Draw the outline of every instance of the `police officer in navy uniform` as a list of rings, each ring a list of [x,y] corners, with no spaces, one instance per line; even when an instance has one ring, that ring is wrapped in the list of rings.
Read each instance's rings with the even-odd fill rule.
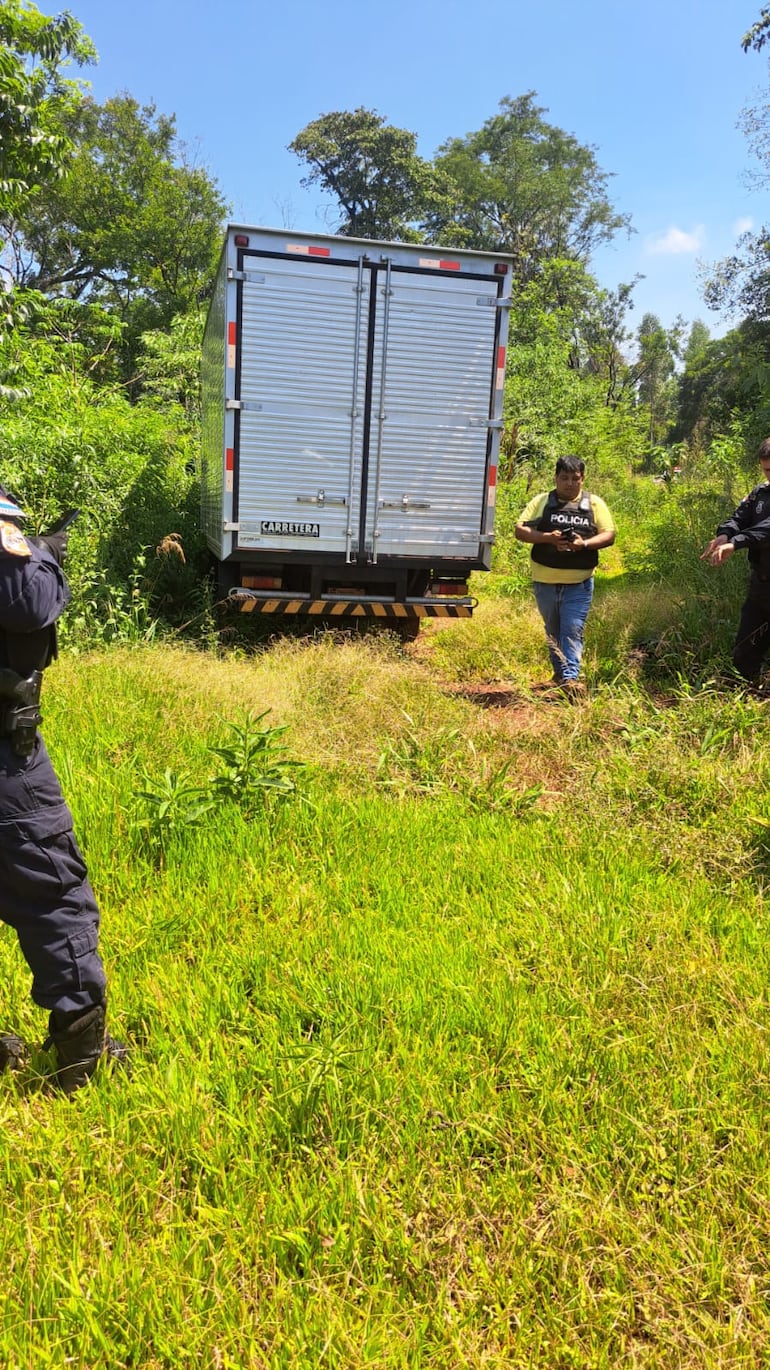
[[[72,818],[38,729],[41,674],[56,654],[56,622],[71,597],[62,569],[67,533],[53,532],[36,538],[24,537],[20,524],[24,512],[0,485],[0,919],[14,929],[32,974],[32,999],[50,1012],[48,1046],[53,1046],[56,1059],[55,1084],[68,1095],[87,1082],[103,1055],[125,1061],[126,1049],[106,1034],[105,974],[98,950],[99,911],[74,834]],[[21,1064],[24,1044],[11,1036],[0,1038],[0,1069]]]
[[[750,572],[748,589],[741,611],[732,657],[734,668],[746,681],[758,681],[764,659],[770,648],[770,437],[758,445],[757,456],[764,478],[741,502],[732,515],[719,525],[716,534],[700,557],[713,566],[723,565],[737,550],[747,549]]]

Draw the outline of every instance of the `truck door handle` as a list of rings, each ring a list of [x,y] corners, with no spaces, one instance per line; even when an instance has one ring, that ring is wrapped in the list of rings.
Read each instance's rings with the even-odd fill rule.
[[[380,508],[387,509],[415,510],[428,509],[431,507],[431,503],[427,501],[421,501],[412,499],[406,494],[398,501],[380,501]]]
[[[314,495],[297,495],[296,502],[302,504],[309,504],[319,506],[329,505],[344,506],[348,503],[345,496],[337,496],[327,495],[325,490],[321,489]]]

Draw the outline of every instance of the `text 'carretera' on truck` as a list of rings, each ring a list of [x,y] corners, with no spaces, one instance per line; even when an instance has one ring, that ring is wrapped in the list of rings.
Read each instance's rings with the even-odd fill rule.
[[[220,595],[243,612],[338,619],[374,618],[412,636],[425,616],[471,616],[468,574],[490,567],[511,287],[511,262],[489,254],[230,225],[227,232],[205,330],[203,352],[202,520],[207,542],[216,561]]]

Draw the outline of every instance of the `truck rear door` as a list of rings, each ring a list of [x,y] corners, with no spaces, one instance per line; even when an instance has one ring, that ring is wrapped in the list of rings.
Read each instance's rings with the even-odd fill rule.
[[[319,264],[311,257],[247,256],[241,296],[238,471],[239,546],[261,547],[275,543],[284,549],[345,552],[350,543],[350,491],[360,485],[361,431],[358,395],[363,393],[365,359],[359,344],[363,311],[361,273],[356,262]]]
[[[453,273],[390,268],[386,265],[377,270],[375,339],[371,363],[374,378],[372,427],[369,452],[364,541],[374,558],[389,555],[476,557],[479,550],[486,475],[496,334],[498,282]]]
[[[244,252],[239,274],[237,496],[238,546],[247,548],[344,554],[347,560],[387,557],[478,556],[482,531],[498,318],[499,283],[492,275],[394,264],[373,246],[374,256],[351,244],[318,256],[259,250]]]

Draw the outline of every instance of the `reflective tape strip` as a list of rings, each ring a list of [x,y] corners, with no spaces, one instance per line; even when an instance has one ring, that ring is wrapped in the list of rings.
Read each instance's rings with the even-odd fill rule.
[[[489,471],[488,494],[487,503],[488,507],[494,507],[496,502],[497,466],[490,466]]]
[[[287,244],[287,252],[294,254],[321,257],[330,257],[332,249],[310,245]]]
[[[473,606],[466,604],[417,604],[406,606],[402,604],[386,604],[357,601],[342,601],[331,604],[328,600],[272,599],[245,599],[237,601],[241,612],[297,616],[324,616],[338,618],[376,618],[380,621],[390,619],[407,620],[417,618],[471,618]]]
[[[504,346],[500,346],[498,349],[496,377],[495,389],[499,390],[503,387],[505,378],[506,354],[506,350]]]

